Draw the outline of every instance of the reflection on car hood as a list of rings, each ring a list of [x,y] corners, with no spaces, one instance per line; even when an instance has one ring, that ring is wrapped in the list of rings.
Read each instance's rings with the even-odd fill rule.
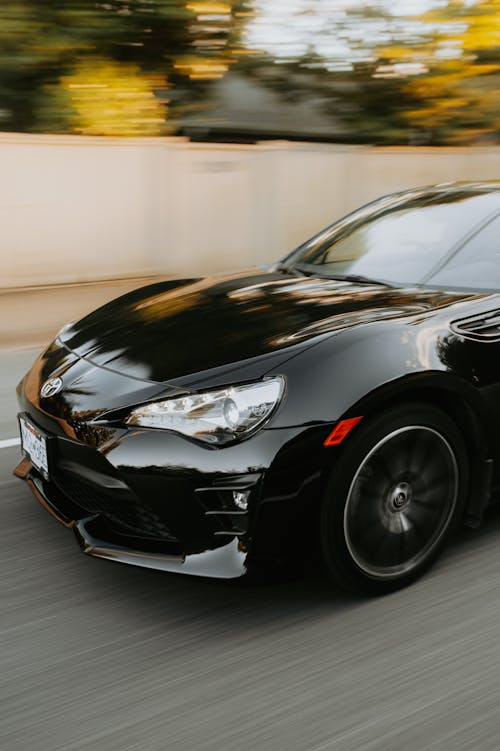
[[[115,300],[95,311],[67,329],[59,338],[67,347],[94,364],[148,381],[164,382],[232,364],[255,362],[254,377],[258,377],[299,350],[312,339],[348,327],[377,320],[424,313],[429,310],[456,302],[470,295],[447,293],[429,290],[399,289],[314,278],[289,278],[280,273],[254,271],[224,276],[167,281],[144,287]]]

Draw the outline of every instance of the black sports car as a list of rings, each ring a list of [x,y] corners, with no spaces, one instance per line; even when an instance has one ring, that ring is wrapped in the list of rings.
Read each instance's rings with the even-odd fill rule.
[[[430,566],[460,520],[477,526],[499,483],[500,437],[500,184],[447,184],[385,196],[330,226],[271,268],[215,277],[166,280],[127,294],[63,329],[18,386],[23,457],[14,473],[26,480],[41,503],[65,525],[73,528],[85,553],[141,566],[207,576],[234,577],[276,563],[302,563],[319,552],[328,571],[341,585],[363,593],[383,593],[408,584]]]

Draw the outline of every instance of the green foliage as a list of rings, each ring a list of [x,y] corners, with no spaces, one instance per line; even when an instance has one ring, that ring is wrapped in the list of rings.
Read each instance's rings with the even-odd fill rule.
[[[107,0],[103,2],[88,0],[2,0],[0,7],[0,128],[24,131],[48,130],[56,132],[75,129],[74,109],[71,104],[71,91],[56,91],[64,77],[88,64],[89,72],[94,65],[94,58],[136,67],[148,80],[154,76],[159,94],[164,96],[168,86],[185,79],[187,75],[177,65],[188,53],[199,61],[217,59],[225,54],[230,31],[234,2],[218,3],[220,11],[208,26],[202,6],[209,10],[213,3],[195,2],[193,8],[179,0]],[[199,48],[196,43],[205,42]]]

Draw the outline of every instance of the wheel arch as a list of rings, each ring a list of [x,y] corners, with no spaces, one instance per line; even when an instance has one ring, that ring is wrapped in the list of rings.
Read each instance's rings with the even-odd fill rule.
[[[479,526],[484,509],[488,505],[493,466],[494,444],[493,430],[487,415],[487,409],[481,394],[469,384],[446,373],[435,372],[431,374],[418,374],[401,378],[375,389],[351,407],[346,415],[361,415],[365,418],[378,414],[388,407],[407,402],[421,402],[435,406],[445,412],[458,427],[464,440],[469,460],[469,480],[468,497],[465,513],[465,522],[471,526]]]

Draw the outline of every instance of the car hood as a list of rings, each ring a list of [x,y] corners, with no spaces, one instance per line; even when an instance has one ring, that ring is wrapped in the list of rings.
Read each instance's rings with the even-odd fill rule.
[[[196,375],[211,371],[244,368],[247,379],[249,363],[252,377],[258,377],[309,345],[310,341],[348,327],[378,320],[420,314],[461,300],[470,295],[415,289],[400,289],[306,277],[294,278],[273,272],[255,271],[223,276],[167,281],[144,287],[110,302],[69,327],[58,338],[67,348],[95,365],[146,381],[161,383],[177,381],[196,387]]]

